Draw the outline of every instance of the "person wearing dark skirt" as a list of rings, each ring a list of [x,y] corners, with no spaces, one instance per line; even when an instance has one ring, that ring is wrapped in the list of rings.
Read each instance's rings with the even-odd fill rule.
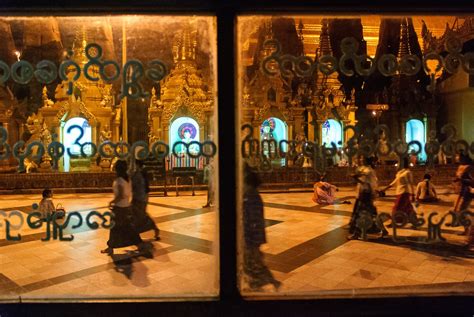
[[[120,159],[115,166],[117,177],[113,184],[114,199],[110,202],[115,224],[110,230],[109,235],[109,239],[107,242],[108,247],[100,252],[113,256],[114,248],[120,248],[135,245],[141,250],[142,240],[133,223],[132,210],[130,204],[130,200],[132,192],[131,182],[127,173],[127,163]]]
[[[377,211],[374,202],[378,185],[378,180],[374,168],[374,159],[370,157],[359,156],[359,166],[353,176],[357,183],[357,198],[355,202],[349,226],[349,232],[350,234],[347,238],[351,240],[360,238],[362,233],[357,224],[358,221],[364,211],[368,213],[373,220],[373,224],[371,228],[368,228],[367,233],[382,233],[382,237],[388,234],[385,228],[379,228],[375,220],[377,216]]]
[[[266,242],[265,226],[263,206],[263,202],[257,188],[260,183],[258,175],[247,166],[245,170],[244,185],[243,217],[244,237],[245,244],[244,249],[244,271],[247,275],[249,279],[249,286],[253,289],[259,289],[265,285],[272,283],[277,290],[282,283],[275,279],[273,275],[266,265],[263,260],[263,254],[259,247]]]
[[[152,230],[154,231],[155,240],[160,240],[159,234],[160,232],[158,228],[152,219],[148,214],[146,210],[148,202],[149,185],[147,176],[146,172],[143,168],[144,161],[140,160],[136,160],[136,168],[137,168],[132,177],[132,199],[133,213],[136,230],[140,233]]]

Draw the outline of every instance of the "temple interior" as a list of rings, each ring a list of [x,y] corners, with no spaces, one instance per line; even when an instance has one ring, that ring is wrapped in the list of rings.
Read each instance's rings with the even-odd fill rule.
[[[229,243],[219,238],[220,215],[236,210],[238,238],[238,289],[245,298],[318,298],[457,294],[471,295],[474,288],[474,251],[465,246],[467,231],[473,232],[472,200],[461,196],[474,191],[459,186],[461,159],[474,155],[474,63],[474,16],[343,16],[315,15],[241,15],[235,20],[235,78],[226,78],[217,68],[218,39],[216,17],[148,15],[0,17],[0,214],[3,218],[0,227],[0,301],[93,300],[217,299],[219,295],[219,247]],[[141,239],[151,247],[145,255],[134,244],[102,252],[110,236],[104,214],[113,218],[118,193],[113,186],[138,170],[143,162],[147,186],[145,211],[160,232],[160,241],[147,232]],[[414,186],[429,176],[440,200],[424,204],[407,201],[420,223],[396,225],[394,218],[401,195],[397,186],[388,187],[397,176],[406,158]],[[354,175],[367,164],[357,160],[360,155],[373,159],[376,188],[369,195],[378,218],[353,221],[363,187]],[[58,220],[30,221],[46,188],[67,218]],[[392,226],[378,238],[364,229],[360,237],[348,238],[350,224],[386,226],[390,217]],[[235,82],[235,99],[218,99],[217,77]],[[330,203],[319,203],[315,197],[323,178],[332,194]],[[244,239],[255,226],[265,232],[258,248]],[[260,210],[258,225],[245,225],[246,208]],[[219,149],[235,134],[236,158]],[[381,72],[380,61],[387,57],[386,64],[404,65],[387,75]],[[329,73],[328,69],[350,53],[358,57]],[[220,163],[231,158],[236,161],[235,171],[219,171]],[[426,56],[446,58],[440,68],[434,59],[416,66],[415,56],[421,60]],[[218,112],[233,113],[234,125],[218,120]],[[273,277],[261,285],[250,282],[252,274]],[[227,204],[220,191],[237,200],[235,205]],[[117,163],[126,161],[128,170],[120,175]],[[225,175],[236,172],[237,183],[229,183]],[[82,221],[68,223],[73,214]],[[131,215],[125,225],[136,226]],[[21,224],[6,221],[18,217]],[[358,70],[349,75],[343,68]],[[62,234],[73,239],[59,240]],[[249,187],[254,200],[249,202]]]

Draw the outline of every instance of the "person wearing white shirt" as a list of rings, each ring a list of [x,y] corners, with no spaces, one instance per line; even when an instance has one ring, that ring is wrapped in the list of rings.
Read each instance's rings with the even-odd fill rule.
[[[113,183],[114,198],[110,203],[110,207],[114,216],[115,225],[110,229],[109,238],[107,242],[108,247],[100,252],[110,255],[113,255],[113,249],[136,245],[141,251],[142,241],[138,232],[131,222],[133,221],[131,204],[132,188],[131,181],[127,173],[127,162],[119,159],[115,165],[117,177]]]
[[[404,157],[401,163],[401,170],[398,171],[395,178],[384,190],[385,191],[391,187],[396,186],[396,194],[397,196],[395,204],[392,210],[392,219],[397,223],[401,223],[405,222],[401,218],[399,214],[401,213],[405,215],[407,220],[411,220],[416,218],[416,214],[410,199],[415,200],[415,195],[413,181],[413,176],[409,168],[409,161],[408,157]]]
[[[431,177],[429,174],[425,174],[424,177],[423,181],[422,181],[417,184],[416,191],[416,201],[421,202],[434,202],[438,201],[437,194],[434,186],[430,181]]]

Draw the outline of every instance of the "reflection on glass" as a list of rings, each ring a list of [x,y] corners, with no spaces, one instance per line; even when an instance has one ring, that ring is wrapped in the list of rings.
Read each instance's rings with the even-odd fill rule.
[[[217,241],[218,182],[216,81],[215,64],[215,18],[207,16],[148,16],[40,17],[0,17],[0,148],[1,220],[0,240],[0,301],[120,299],[177,299],[189,297],[214,298],[219,293]]]
[[[474,114],[468,105],[473,97],[468,88],[468,78],[474,71],[471,66],[473,17],[467,16],[323,16],[315,14],[300,16],[240,16],[237,21],[239,120],[242,130],[239,163],[240,230],[239,287],[244,296],[324,297],[428,294],[469,293],[473,279],[473,224],[472,200],[473,184],[472,163],[474,131],[466,116]],[[254,204],[249,204],[248,169],[261,179]],[[252,239],[251,228],[259,228],[260,235]],[[263,213],[263,227],[259,217]],[[255,224],[249,221],[254,216]]]

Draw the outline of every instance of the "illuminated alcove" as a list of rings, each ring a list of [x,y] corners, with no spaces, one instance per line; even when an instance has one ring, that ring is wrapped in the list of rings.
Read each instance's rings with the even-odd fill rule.
[[[325,144],[326,148],[327,147],[331,146],[331,143],[337,144],[335,145],[339,147],[343,144],[343,131],[341,123],[339,121],[332,119],[328,119],[328,120],[324,122],[321,128],[322,130],[322,135],[321,144]]]
[[[200,129],[199,125],[196,120],[190,117],[180,117],[175,120],[171,124],[169,137],[170,143],[170,150],[171,152],[175,143],[181,141],[187,144],[193,141],[200,141],[199,129]],[[175,151],[178,153],[186,153],[186,146],[181,144],[176,146]],[[190,150],[191,153],[198,152],[198,145],[191,145]]]
[[[425,161],[426,159],[426,154],[424,150],[425,145],[426,141],[426,137],[425,124],[420,120],[416,119],[412,119],[406,122],[406,142],[408,143],[412,141],[417,141],[421,142],[422,150],[418,156],[421,161]],[[417,150],[415,145],[414,147],[410,147],[410,151],[412,149]]]
[[[81,155],[81,149],[78,143],[81,144],[92,141],[92,132],[91,127],[86,119],[81,117],[73,117],[67,121],[63,128],[62,133],[62,138],[65,149],[63,162],[64,162],[63,168],[66,172],[70,171],[71,167],[71,158],[66,150],[69,148],[72,155]],[[90,147],[85,147],[84,149],[85,153],[90,153]],[[82,128],[82,133],[79,128],[70,128],[74,126],[78,126]]]

